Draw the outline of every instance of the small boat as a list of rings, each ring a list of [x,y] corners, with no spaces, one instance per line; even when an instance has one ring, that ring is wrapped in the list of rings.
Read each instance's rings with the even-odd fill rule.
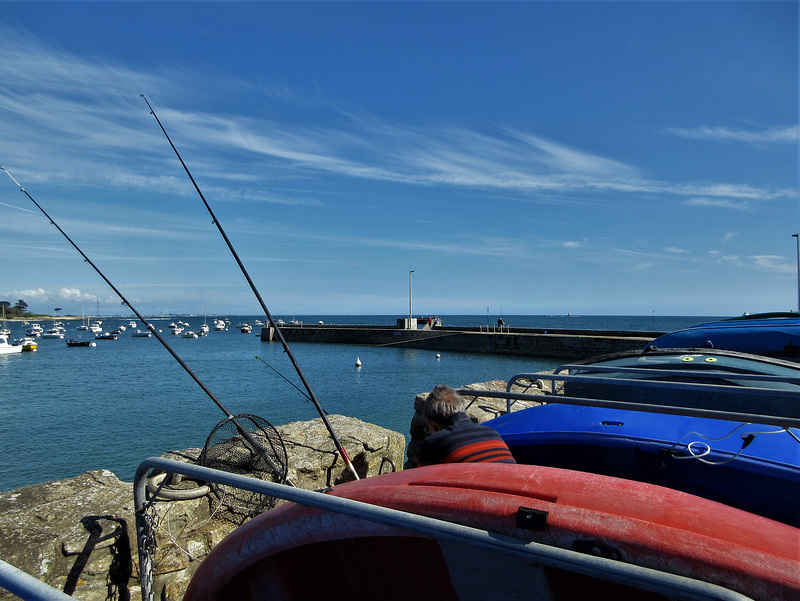
[[[601,474],[664,486],[710,499],[798,527],[800,521],[800,429],[767,427],[757,424],[666,414],[552,403],[517,411],[485,422],[500,433],[518,463],[541,465]]]
[[[214,330],[217,331],[222,331],[226,330],[227,326],[224,320],[219,319],[215,319],[217,320],[214,320]]]
[[[252,331],[252,327],[253,326],[248,323],[243,323],[245,324],[240,324],[236,326],[240,329],[241,333],[249,333]]]
[[[118,339],[118,335],[113,333],[108,332],[110,333],[104,333],[96,334],[95,337],[96,340],[116,340]]]
[[[797,599],[800,592],[797,548],[799,529],[696,496],[643,483],[568,470],[529,465],[462,463],[430,466],[339,484],[322,495],[263,481],[257,484],[277,497],[293,499],[244,523],[219,543],[200,564],[187,589],[183,601],[317,599],[435,599],[439,600],[530,599],[545,601],[576,599],[714,599],[749,598],[775,601]],[[147,583],[149,564],[142,563],[142,581]],[[198,467],[175,467],[178,474]],[[310,565],[316,566],[314,578],[307,577]],[[343,577],[356,567],[352,577]]]
[[[132,332],[132,337],[151,337],[151,332],[146,330],[141,330],[137,329]]]
[[[179,326],[176,326],[171,328],[171,334],[175,335],[179,335],[183,332],[183,328]]]
[[[182,337],[185,338],[191,338],[195,339],[199,337],[199,335],[195,332],[191,330],[187,330],[183,332]]]
[[[96,343],[91,340],[84,340],[68,339],[65,344],[69,347],[91,347],[96,346]]]
[[[800,361],[800,313],[766,313],[745,316],[702,324],[660,336],[647,345],[647,348],[715,348]]]
[[[0,336],[0,354],[12,354],[19,353],[23,350],[21,345],[13,345],[9,344],[7,336]]]
[[[45,332],[41,334],[41,339],[64,339],[65,335],[59,328],[54,327],[49,329]]]
[[[27,336],[20,339],[15,340],[13,344],[15,346],[20,346],[23,352],[35,352],[38,348],[38,344],[35,337],[27,337]]]
[[[717,411],[800,418],[800,363],[777,358],[716,349],[651,349],[623,352],[598,357],[559,367],[549,379],[563,383],[562,393],[571,397],[704,409]]]
[[[208,333],[210,331],[210,327],[205,323],[199,327],[201,333],[204,334]]]
[[[130,320],[128,323],[128,327],[132,328],[136,328],[137,326],[137,322],[133,320]]]
[[[563,366],[548,374],[518,374],[507,383],[508,392],[523,383],[539,381],[545,395],[497,393],[508,398],[533,400],[547,404],[509,413],[485,423],[499,431],[517,461],[597,473],[661,485],[698,495],[800,527],[800,421],[800,364],[762,356],[708,349],[679,349],[620,353]],[[484,391],[461,391],[474,396],[496,396]]]
[[[0,330],[0,336],[4,336],[8,339],[11,335],[11,331],[7,325],[5,309],[6,304],[2,304],[2,314],[3,326]]]
[[[26,332],[26,336],[36,337],[40,337],[44,331],[41,325],[37,323],[32,323],[27,327]]]
[[[89,331],[90,331],[94,333],[101,333],[103,332],[102,325],[102,321],[93,321],[89,326]]]

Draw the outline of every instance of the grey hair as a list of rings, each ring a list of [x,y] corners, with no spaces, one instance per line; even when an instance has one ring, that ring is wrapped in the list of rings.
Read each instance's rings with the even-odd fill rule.
[[[426,399],[424,410],[424,417],[433,421],[442,426],[446,426],[450,424],[454,415],[465,410],[465,401],[454,389],[448,386],[440,384],[436,386]]]

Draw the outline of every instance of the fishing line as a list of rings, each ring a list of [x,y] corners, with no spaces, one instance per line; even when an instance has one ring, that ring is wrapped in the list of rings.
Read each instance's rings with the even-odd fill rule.
[[[265,314],[308,393],[308,398],[313,402],[339,453],[357,481],[359,477],[344,448],[339,440],[326,416],[326,412],[322,408],[281,332],[241,260],[217,218],[178,151],[152,107],[144,94],[140,94],[146,103],[152,114],[180,162],[229,249]]]
[[[265,366],[271,369],[279,376],[285,381],[293,387],[302,395],[309,401],[311,400],[309,396],[284,375],[274,367],[265,361],[263,358],[256,356],[255,359],[265,364]]]
[[[138,318],[208,396],[236,426],[237,430],[254,449],[261,448],[247,431],[238,424],[234,417],[211,391],[172,348],[153,325],[142,315],[114,285],[69,236],[49,215],[44,209],[10,173],[1,163],[0,170],[6,172],[11,179],[49,221],[64,237],[83,258],[117,295],[125,306],[129,307]],[[273,468],[278,475],[281,471],[266,453],[262,454],[272,470]]]

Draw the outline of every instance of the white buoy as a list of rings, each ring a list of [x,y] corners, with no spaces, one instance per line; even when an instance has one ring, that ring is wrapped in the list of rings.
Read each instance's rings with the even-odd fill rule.
[[[361,367],[362,365],[362,361],[361,363],[360,357],[357,357],[355,364],[356,367]]]
[[[436,356],[437,359],[440,359],[441,358],[441,354],[437,353]]]

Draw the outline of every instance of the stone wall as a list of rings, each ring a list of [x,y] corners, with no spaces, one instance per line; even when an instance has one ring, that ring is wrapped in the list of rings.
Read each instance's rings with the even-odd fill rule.
[[[0,559],[52,586],[84,601],[141,599],[132,484],[123,482],[108,470],[95,470],[71,479],[44,483],[0,493]],[[202,559],[213,547],[246,518],[242,514],[222,507],[212,493],[198,498],[178,501],[157,501],[154,505],[157,526],[156,581],[156,598],[165,601],[181,599],[189,580]],[[277,427],[286,446],[290,468],[288,478],[301,489],[316,490],[352,479],[321,420],[317,419]],[[333,415],[328,418],[361,478],[403,467],[405,436],[353,418]],[[188,461],[199,455],[199,448],[166,454],[169,458]],[[170,485],[186,488],[198,485],[189,481]],[[0,589],[0,599],[14,598],[9,592]]]
[[[654,332],[601,331],[585,330],[552,330],[511,328],[501,332],[463,327],[440,327],[417,329],[407,329],[383,326],[327,325],[280,326],[280,331],[288,342],[296,342],[398,346],[443,352],[466,352],[559,358],[571,360],[580,360],[604,354],[641,349],[662,333]],[[261,330],[261,341],[272,341],[276,339],[274,329],[269,325]]]

